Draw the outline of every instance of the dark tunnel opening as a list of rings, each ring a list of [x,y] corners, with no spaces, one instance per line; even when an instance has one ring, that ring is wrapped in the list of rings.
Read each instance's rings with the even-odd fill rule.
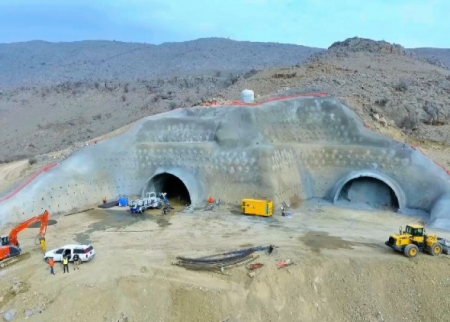
[[[169,173],[162,173],[153,177],[148,184],[146,192],[150,192],[153,191],[158,193],[163,192],[167,193],[167,197],[171,203],[178,203],[182,205],[191,204],[191,199],[190,194],[187,188],[181,179]]]
[[[342,189],[338,197],[338,201],[342,202],[343,201],[352,204],[365,204],[378,209],[388,209],[396,212],[399,208],[399,201],[394,191],[384,182],[378,179],[367,177],[361,177],[350,180],[346,183]]]

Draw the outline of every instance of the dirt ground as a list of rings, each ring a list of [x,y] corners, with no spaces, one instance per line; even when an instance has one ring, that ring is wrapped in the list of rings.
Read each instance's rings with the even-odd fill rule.
[[[29,167],[29,163],[28,160],[21,160],[15,162],[0,164],[0,191],[3,191],[22,179],[23,175],[22,176],[23,171]]]
[[[64,275],[60,264],[56,265],[56,276],[51,276],[40,249],[33,243],[38,229],[28,229],[20,234],[20,241],[24,250],[32,253],[30,258],[0,271],[0,312],[17,311],[14,321],[21,321],[34,312],[27,320],[43,321],[312,321],[448,321],[450,310],[448,297],[450,278],[447,273],[450,267],[450,257],[445,255],[434,257],[423,253],[411,260],[386,247],[383,242],[401,226],[411,222],[419,222],[419,218],[402,216],[388,211],[355,211],[324,205],[304,205],[287,218],[277,215],[267,218],[240,215],[227,209],[215,209],[211,211],[174,212],[162,217],[159,211],[150,211],[142,215],[133,215],[122,208],[96,209],[83,213],[55,218],[57,223],[48,227],[47,242],[48,250],[72,243],[88,243],[93,245],[97,255],[91,262],[82,264],[80,270]],[[200,256],[254,246],[265,246],[272,244],[279,247],[270,255],[260,251],[256,261],[264,264],[251,279],[247,270],[244,266],[228,269],[229,276],[214,272],[190,271],[172,264],[178,256]],[[275,262],[288,259],[297,264],[278,270]],[[444,237],[450,237],[450,232],[431,230]]]

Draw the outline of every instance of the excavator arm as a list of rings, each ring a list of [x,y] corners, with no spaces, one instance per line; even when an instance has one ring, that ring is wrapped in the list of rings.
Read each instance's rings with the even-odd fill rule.
[[[20,223],[11,230],[9,236],[9,244],[15,246],[19,247],[18,234],[23,230],[27,228],[31,225],[37,222],[41,222],[39,233],[39,238],[41,246],[45,252],[45,235],[48,224],[49,213],[46,209],[41,215],[33,217],[21,223]]]
[[[0,260],[1,262],[0,269],[7,265],[11,265],[19,261],[30,257],[30,253],[21,254],[21,250],[19,246],[18,237],[17,239],[19,233],[33,224],[40,221],[41,222],[38,238],[42,249],[45,253],[46,247],[45,236],[48,224],[49,212],[46,210],[40,215],[29,219],[21,223],[16,226],[10,231],[9,235],[1,237],[0,252]]]
[[[39,232],[39,238],[45,238],[45,236],[48,225],[49,214],[47,210],[40,216],[42,216],[41,220],[41,224]]]

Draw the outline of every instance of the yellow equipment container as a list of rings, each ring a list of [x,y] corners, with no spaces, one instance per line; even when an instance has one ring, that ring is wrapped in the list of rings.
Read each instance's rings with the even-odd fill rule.
[[[273,201],[263,200],[247,199],[243,199],[241,204],[242,208],[242,212],[243,214],[252,215],[264,216],[268,217],[273,215]]]

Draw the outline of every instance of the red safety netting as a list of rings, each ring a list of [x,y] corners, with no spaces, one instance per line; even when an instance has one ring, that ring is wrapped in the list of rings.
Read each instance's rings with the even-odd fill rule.
[[[51,169],[58,165],[56,164],[58,163],[54,163],[39,170],[34,173],[28,178],[21,183],[20,186],[15,189],[4,197],[0,199],[0,202],[6,201],[7,200],[15,195],[19,192],[27,185],[33,181],[38,175]]]
[[[447,172],[446,173],[450,175],[450,170],[448,170],[441,164],[434,160],[422,151],[423,150],[419,148],[421,147],[415,146],[411,146],[414,150],[418,150],[420,152],[425,156],[431,160],[437,165],[443,169],[443,170]]]
[[[288,96],[284,96],[269,98],[256,103],[245,103],[241,101],[223,101],[223,102],[215,100],[212,100],[212,102],[201,105],[204,106],[230,106],[234,105],[241,106],[257,106],[266,103],[276,101],[283,100],[300,97],[329,97],[328,93],[322,92],[318,92],[320,93],[315,93],[297,94]]]
[[[448,170],[441,164],[434,160],[421,150],[420,147],[416,146],[417,145],[412,145],[411,148],[415,150],[417,150],[423,154],[421,155],[423,155],[431,160],[437,165],[443,169],[449,176],[450,174],[450,170]],[[367,129],[371,130],[369,125],[366,122],[364,125]]]

